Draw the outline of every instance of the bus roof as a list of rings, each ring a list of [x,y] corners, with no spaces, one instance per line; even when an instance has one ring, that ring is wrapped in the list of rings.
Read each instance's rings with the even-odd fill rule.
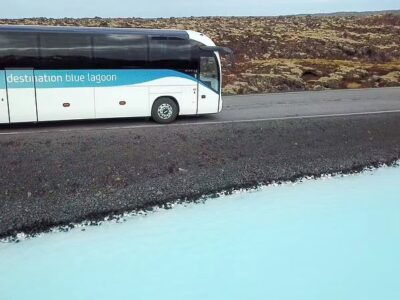
[[[125,28],[94,27],[58,26],[44,26],[22,25],[0,25],[0,32],[30,32],[41,33],[39,32],[48,33],[65,33],[108,34],[127,34],[144,35],[153,36],[172,37],[185,39],[189,39],[189,35],[186,31],[182,30],[158,29]]]

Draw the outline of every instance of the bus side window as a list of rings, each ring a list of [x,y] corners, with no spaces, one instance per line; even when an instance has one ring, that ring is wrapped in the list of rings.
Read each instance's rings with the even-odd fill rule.
[[[147,64],[148,58],[148,47],[147,36],[132,35],[124,34],[107,34],[103,35],[93,35],[94,56],[95,62],[97,67],[110,68],[138,68],[143,67]]]
[[[87,69],[93,67],[92,53],[90,36],[83,34],[66,33],[64,34],[42,33],[40,36],[41,63],[43,69]]]
[[[37,67],[39,61],[38,40],[38,35],[34,33],[5,32],[4,32],[0,33],[0,69],[9,68],[33,68]]]
[[[152,36],[150,42],[150,59],[149,64],[152,68],[173,69],[187,74],[194,77],[196,76],[198,67],[198,60],[194,54],[193,56],[193,46],[190,41],[172,37],[162,37]]]
[[[151,45],[151,61],[169,61],[173,60],[178,61],[186,61],[190,60],[191,56],[190,48],[190,44],[187,40],[177,39],[165,37],[152,37],[150,45]]]

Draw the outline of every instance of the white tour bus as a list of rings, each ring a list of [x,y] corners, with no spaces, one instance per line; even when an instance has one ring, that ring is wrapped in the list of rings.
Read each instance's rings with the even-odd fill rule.
[[[221,68],[220,53],[233,54],[228,48],[217,47],[206,35],[191,31],[68,27],[20,26],[0,26],[0,123],[39,122],[45,121],[134,117],[152,117],[156,122],[167,123],[172,121],[179,115],[195,115],[217,113],[222,110],[221,87]]]

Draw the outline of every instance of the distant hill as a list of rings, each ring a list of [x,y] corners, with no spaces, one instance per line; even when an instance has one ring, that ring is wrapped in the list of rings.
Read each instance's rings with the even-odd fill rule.
[[[389,14],[400,15],[400,9],[398,10],[393,10],[373,11],[353,12],[343,12],[325,13],[309,14],[305,14],[287,15],[290,16],[297,16],[302,17],[306,16],[325,17],[335,17],[335,16],[339,17],[360,16],[371,16],[381,14]]]

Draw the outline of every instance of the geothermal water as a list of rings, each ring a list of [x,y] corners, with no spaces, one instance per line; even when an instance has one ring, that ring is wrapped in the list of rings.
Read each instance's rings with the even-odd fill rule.
[[[50,233],[18,243],[0,243],[0,299],[219,299],[325,299],[400,299],[400,167],[384,167],[357,175],[305,181],[295,184],[285,184],[208,200],[201,204],[178,205],[169,210],[161,209],[149,214],[130,217],[123,223],[106,223],[98,227],[77,228],[69,232]]]

